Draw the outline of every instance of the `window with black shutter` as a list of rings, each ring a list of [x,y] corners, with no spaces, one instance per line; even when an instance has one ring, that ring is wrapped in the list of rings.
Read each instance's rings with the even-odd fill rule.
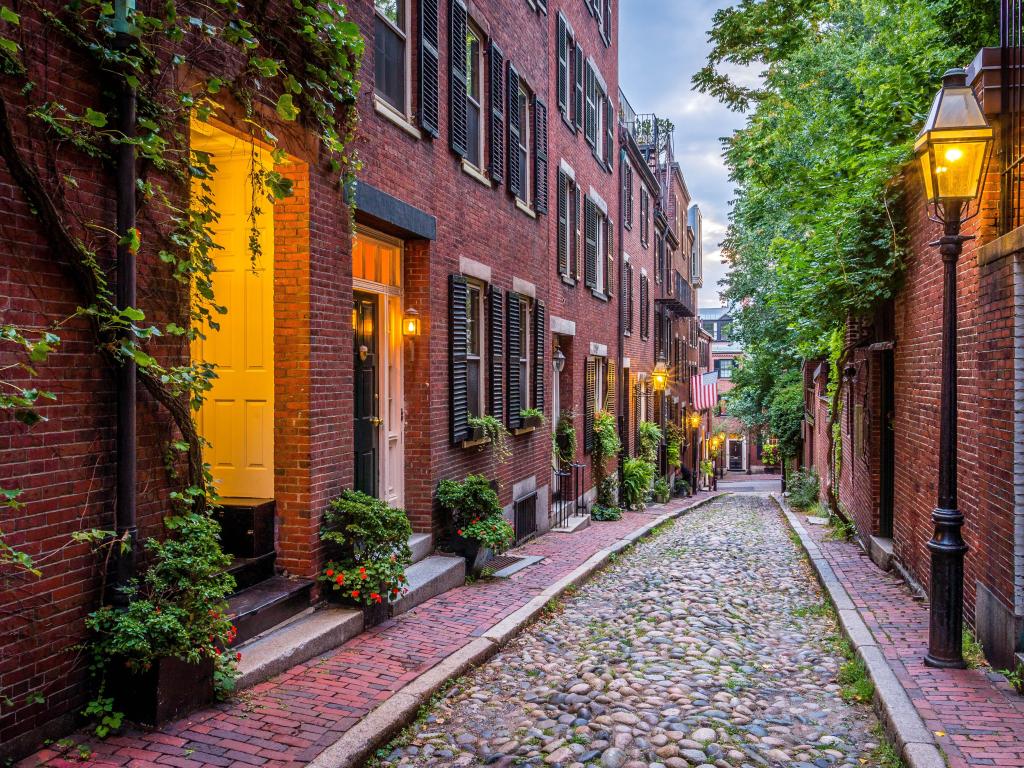
[[[500,48],[492,41],[490,45],[490,84],[489,88],[490,102],[490,175],[495,182],[500,183],[504,180],[504,147],[505,137],[504,120],[505,116],[504,109],[505,98],[504,85],[504,57]]]
[[[521,302],[519,294],[512,292],[508,292],[507,329],[507,405],[506,424],[509,429],[518,429],[521,425],[521,412],[523,408],[521,382],[521,357],[522,353]]]
[[[574,126],[577,131],[583,130],[584,125],[584,55],[582,49],[577,42],[575,46],[575,51],[573,115],[573,122]]]
[[[546,214],[548,210],[549,181],[548,174],[548,111],[544,101],[535,96],[533,105],[534,113],[534,194],[533,207],[537,213]]]
[[[624,328],[625,335],[631,335],[634,327],[634,270],[633,265],[627,263],[625,267],[625,276],[626,284],[624,288],[622,300],[623,304]]]
[[[557,19],[556,45],[557,49],[557,102],[560,111],[567,119],[569,115],[570,65],[569,58],[570,52],[569,48],[567,24],[560,12]]]
[[[594,423],[597,380],[597,362],[595,358],[587,358],[585,365],[584,388],[584,451],[587,455],[592,452],[594,445]]]
[[[468,286],[465,277],[453,273],[449,278],[449,373],[450,429],[452,442],[457,444],[467,439],[469,431],[468,424],[469,411],[468,402],[467,334],[468,328]]]
[[[604,218],[604,225],[605,232],[604,245],[605,252],[604,265],[605,270],[604,281],[604,291],[608,297],[613,296],[614,290],[615,262],[614,239],[614,222],[609,218]]]
[[[419,62],[420,125],[424,132],[436,138],[439,134],[439,85],[438,0],[420,0],[419,7],[420,30]]]
[[[634,417],[634,444],[637,451],[639,450],[640,438],[639,428],[644,416],[643,410],[644,400],[644,386],[642,381],[638,379],[634,385],[633,400],[634,409],[633,413]]]
[[[474,281],[467,281],[467,409],[469,416],[482,416],[485,411],[485,394],[484,367],[485,363],[483,298],[485,291],[483,285]]]
[[[387,2],[383,0],[375,0],[374,31],[374,84],[376,96],[403,116],[408,118],[409,108],[409,70],[406,59],[409,43],[409,16],[406,2]]]
[[[628,230],[632,230],[633,218],[633,172],[631,164],[627,162],[623,164],[622,183],[622,192],[621,197],[623,205],[623,226]]]
[[[558,262],[557,266],[559,274],[563,277],[569,277],[569,198],[570,192],[568,176],[563,171],[559,169],[557,185],[557,256]]]
[[[604,152],[603,159],[607,170],[612,171],[614,149],[614,137],[615,115],[614,105],[611,99],[607,94],[603,94],[602,99],[605,111],[604,116]]]
[[[597,128],[597,86],[595,73],[589,60],[586,64],[585,79],[585,128],[584,132],[587,143],[593,148],[598,147]]]
[[[612,360],[606,360],[605,368],[606,368],[605,374],[606,378],[604,410],[613,415],[616,413],[616,363]]]
[[[580,246],[582,235],[582,199],[581,190],[574,182],[572,186],[570,217],[570,262],[573,272],[573,278],[578,281],[581,277],[583,272],[582,264],[583,258],[583,250]]]
[[[507,86],[508,158],[508,188],[510,193],[517,197],[521,198],[525,196],[523,178],[525,170],[521,166],[520,144],[521,140],[520,131],[521,123],[520,104],[520,80],[517,70],[509,62],[507,76]]]
[[[449,8],[450,14],[449,64],[450,70],[449,95],[449,114],[450,144],[453,151],[461,157],[466,158],[468,150],[467,119],[467,50],[468,12],[463,0],[451,0]]]
[[[504,297],[501,289],[491,285],[489,292],[489,376],[488,387],[489,413],[496,418],[501,419],[504,411],[503,389],[504,375]]]
[[[596,205],[587,196],[583,201],[584,205],[585,271],[585,284],[592,289],[596,289],[597,285],[598,251],[598,226]]]
[[[602,36],[606,45],[610,45],[612,40],[612,0],[594,0],[597,2],[603,2],[604,12],[602,22]]]
[[[649,298],[649,281],[647,275],[642,273],[640,277],[639,302],[640,318],[640,335],[641,339],[647,339],[649,336],[649,315],[650,311]]]
[[[532,407],[542,410],[545,408],[545,400],[546,390],[545,381],[546,369],[545,360],[546,318],[546,310],[543,302],[537,301],[534,309],[533,318],[534,324],[532,337],[533,341],[533,382],[534,386]]]

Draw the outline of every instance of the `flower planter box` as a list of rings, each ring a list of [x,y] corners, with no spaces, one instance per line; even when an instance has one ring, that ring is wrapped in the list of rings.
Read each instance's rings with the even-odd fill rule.
[[[535,429],[541,426],[543,420],[541,416],[532,416],[522,420],[522,427],[527,428]]]
[[[466,561],[467,571],[478,575],[494,556],[491,550],[483,546],[479,541],[465,538],[452,534],[446,548],[455,554],[462,556]]]
[[[364,620],[364,630],[376,626],[391,618],[391,604],[387,602],[369,605],[357,601],[350,597],[348,592],[344,590],[325,589],[325,598],[329,603],[345,607],[362,612]]]
[[[211,702],[214,694],[214,660],[208,659],[194,664],[175,658],[166,657],[160,659],[146,672],[134,673],[121,663],[115,663],[108,675],[107,682],[109,690],[114,699],[116,709],[125,712],[129,719],[139,724],[157,727],[174,720]]]

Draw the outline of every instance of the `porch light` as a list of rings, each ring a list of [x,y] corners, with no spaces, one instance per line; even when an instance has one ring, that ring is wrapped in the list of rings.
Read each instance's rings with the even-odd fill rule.
[[[914,149],[920,163],[927,201],[936,207],[938,215],[944,220],[947,216],[961,218],[963,207],[978,196],[993,141],[993,131],[981,109],[973,91],[967,84],[966,70],[957,68],[948,70],[943,77],[941,88],[936,96],[925,124],[917,138]]]
[[[689,416],[689,424],[691,428],[695,430],[699,427],[701,422],[701,418],[699,414],[695,412]]]
[[[668,377],[668,371],[664,361],[659,361],[656,365],[651,375],[653,388],[657,391],[663,391],[667,385]]]
[[[556,373],[561,373],[564,368],[566,359],[565,356],[560,349],[556,348],[553,354],[553,368]]]
[[[409,308],[404,313],[402,322],[403,334],[406,337],[416,337],[420,335],[420,319],[419,314],[414,308]]]

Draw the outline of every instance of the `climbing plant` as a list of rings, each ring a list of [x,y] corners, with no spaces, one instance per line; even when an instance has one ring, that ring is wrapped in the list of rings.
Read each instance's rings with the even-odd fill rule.
[[[54,394],[23,383],[59,342],[66,322],[86,322],[102,359],[114,369],[133,363],[139,384],[172,421],[176,432],[169,445],[168,543],[147,542],[158,570],[141,575],[143,610],[160,603],[154,614],[180,620],[183,643],[155,644],[140,635],[128,642],[123,630],[137,615],[115,616],[102,607],[89,621],[95,633],[92,658],[126,657],[129,664],[147,665],[154,653],[188,647],[188,657],[218,656],[233,632],[228,622],[207,620],[221,613],[231,579],[217,577],[224,564],[215,521],[208,515],[216,501],[195,417],[217,373],[210,363],[187,359],[187,345],[217,331],[225,310],[214,294],[217,210],[211,190],[216,158],[189,145],[189,126],[234,113],[233,125],[247,134],[252,156],[248,245],[254,260],[259,254],[258,213],[291,194],[291,182],[279,172],[256,163],[257,146],[278,165],[286,159],[277,134],[295,130],[317,139],[322,169],[344,186],[358,167],[349,147],[355,128],[363,38],[344,5],[336,0],[183,2],[139,3],[75,0],[66,4],[0,1],[0,158],[39,224],[39,232],[79,300],[73,318],[53,318],[48,327],[33,330],[4,325],[0,343],[20,349],[15,367],[0,368],[0,408],[28,425],[46,417],[40,403]],[[107,218],[90,218],[79,198],[81,188],[117,170],[121,148],[133,147],[137,226],[119,234]],[[131,258],[163,271],[138,306],[119,306],[108,273],[115,248],[127,249]],[[181,568],[183,556],[211,570],[202,590],[179,586],[161,575]],[[0,540],[0,560],[31,570],[33,561]],[[77,540],[117,543],[108,532],[78,532]],[[0,493],[0,512],[20,502],[18,488]],[[65,87],[62,53],[72,61],[77,88]],[[136,109],[118,113],[126,88],[134,92]],[[93,714],[110,711],[102,701],[90,707]]]

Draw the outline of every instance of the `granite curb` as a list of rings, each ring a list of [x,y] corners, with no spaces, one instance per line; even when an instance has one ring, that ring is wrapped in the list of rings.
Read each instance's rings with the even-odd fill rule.
[[[861,617],[849,594],[820,549],[781,494],[772,494],[807,554],[819,580],[836,609],[841,629],[866,667],[875,689],[875,707],[887,732],[894,742],[908,768],[946,768],[946,761],[933,735],[926,726],[907,692],[890,666],[872,633]]]
[[[658,526],[678,518],[722,496],[724,492],[717,492],[688,506],[658,515],[649,522],[593,554],[590,558],[532,598],[528,603],[494,625],[479,638],[462,647],[397,691],[370,712],[308,764],[312,768],[355,768],[414,719],[420,707],[448,683],[487,660],[540,616],[551,600],[557,599],[568,590],[585,582],[608,563],[612,557],[649,535]]]

